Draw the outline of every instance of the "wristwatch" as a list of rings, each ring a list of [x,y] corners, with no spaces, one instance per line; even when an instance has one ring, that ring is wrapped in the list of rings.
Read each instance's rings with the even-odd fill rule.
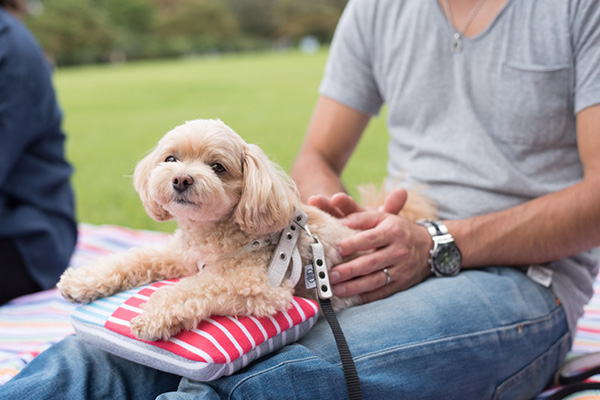
[[[453,238],[446,227],[441,221],[420,220],[416,223],[426,227],[433,240],[434,244],[433,248],[430,252],[430,257],[428,261],[432,272],[439,277],[455,276],[460,272],[462,260],[462,255]]]

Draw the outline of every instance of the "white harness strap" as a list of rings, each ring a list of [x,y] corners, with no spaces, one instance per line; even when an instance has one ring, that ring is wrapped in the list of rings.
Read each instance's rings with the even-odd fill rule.
[[[307,215],[300,210],[296,210],[291,223],[282,231],[278,241],[278,245],[274,253],[268,269],[268,276],[269,284],[273,286],[280,286],[284,279],[291,262],[292,268],[290,275],[290,279],[295,287],[302,273],[302,264],[297,245],[297,241],[302,227],[306,224],[307,219]]]
[[[271,233],[264,237],[255,239],[254,241],[244,246],[243,250],[250,252],[266,247],[273,244],[277,244],[279,239],[280,231],[275,233]]]

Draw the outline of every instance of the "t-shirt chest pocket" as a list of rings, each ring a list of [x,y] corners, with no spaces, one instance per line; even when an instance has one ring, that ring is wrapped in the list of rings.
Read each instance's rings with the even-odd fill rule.
[[[569,113],[573,113],[572,102],[569,97],[572,84],[572,70],[570,65],[563,64],[549,65],[529,64],[507,61],[501,67],[494,98],[494,134],[498,140],[509,144],[542,147],[562,142],[568,134],[568,124]]]

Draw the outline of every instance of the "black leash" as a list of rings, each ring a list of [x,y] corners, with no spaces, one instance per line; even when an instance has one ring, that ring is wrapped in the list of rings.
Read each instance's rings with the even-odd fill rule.
[[[567,385],[575,383],[579,383],[592,376],[600,374],[600,353],[596,352],[582,355],[571,359],[565,362],[558,372],[557,372],[555,380],[562,385]]]
[[[328,272],[323,247],[317,238],[307,231],[316,243],[311,244],[312,258],[312,266],[316,285],[316,289],[322,311],[330,326],[336,342],[342,363],[348,394],[350,400],[362,400],[362,394],[359,379],[353,359],[344,335],[332,307],[330,299],[333,295],[330,283],[328,277]]]
[[[600,383],[591,383],[593,382],[586,383],[580,382],[582,383],[573,383],[566,386],[560,389],[556,392],[549,396],[546,400],[562,400],[569,396],[573,394],[590,390],[600,390]]]
[[[350,350],[335,314],[329,299],[322,299],[319,297],[320,306],[334,336],[338,350],[342,363],[349,400],[359,400],[363,398],[359,379],[353,359]]]
[[[321,309],[332,331],[341,359],[349,400],[362,400],[362,393],[358,376],[352,355],[344,335],[337,319],[330,300],[333,294],[328,277],[328,271],[323,246],[317,237],[312,234],[306,224],[308,216],[300,210],[296,210],[289,230],[282,231],[279,243],[268,269],[269,282],[274,286],[279,285],[283,279],[291,261],[293,265],[291,275],[295,277],[296,264],[300,264],[301,271],[301,262],[296,243],[299,233],[295,227],[303,229],[314,242],[310,246],[312,254],[312,262],[305,267],[306,290],[315,288]]]
[[[588,378],[600,373],[600,353],[590,353],[585,355],[579,356],[566,361],[556,374],[555,381],[560,385],[565,385],[545,400],[561,400],[568,396],[573,394],[590,390],[596,391],[600,390],[600,382],[583,382]]]

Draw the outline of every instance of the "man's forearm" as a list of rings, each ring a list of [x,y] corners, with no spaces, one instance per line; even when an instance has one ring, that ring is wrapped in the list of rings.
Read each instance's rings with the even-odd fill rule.
[[[525,265],[548,262],[566,257],[596,246],[600,245],[600,182],[586,180],[564,190],[544,196],[507,210],[464,220],[447,221],[448,228],[462,252],[464,267],[477,267],[489,265]]]
[[[322,158],[315,154],[311,154],[306,152],[301,152],[295,162],[291,172],[292,177],[296,183],[302,199],[305,202],[311,195],[318,195],[331,196],[336,193],[346,191],[344,186],[340,178],[326,162]]]
[[[304,144],[293,166],[291,174],[299,189],[302,199],[306,200],[313,195],[321,195],[329,197],[336,193],[346,191],[340,179],[341,172],[354,150],[371,117],[326,97],[320,96],[314,111]]]

